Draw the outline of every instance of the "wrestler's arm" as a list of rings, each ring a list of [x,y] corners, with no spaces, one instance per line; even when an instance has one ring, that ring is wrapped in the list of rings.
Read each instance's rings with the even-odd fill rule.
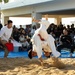
[[[32,21],[32,22],[36,22],[39,23],[40,21],[41,20],[36,20],[33,16]],[[45,17],[46,20],[48,20],[48,14],[46,14]]]
[[[39,58],[38,58],[41,64],[42,67],[43,65],[43,60],[41,55]],[[37,53],[36,52],[32,52],[32,57],[37,55]],[[37,50],[36,49],[35,45],[33,45],[33,51]]]
[[[40,21],[41,20],[37,20],[34,18],[33,17],[32,22],[34,22],[39,23]]]
[[[41,63],[41,66],[43,66],[43,60],[41,56],[39,59]]]

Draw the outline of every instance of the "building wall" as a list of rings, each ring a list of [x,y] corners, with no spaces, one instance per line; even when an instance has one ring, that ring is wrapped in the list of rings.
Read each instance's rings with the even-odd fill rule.
[[[39,3],[35,5],[25,6],[11,9],[6,10],[2,10],[2,12],[3,12],[5,16],[12,16],[26,14],[30,14],[34,11],[36,13],[49,12],[55,11],[62,10],[75,9],[75,0],[55,0],[51,2],[40,3],[39,5]]]

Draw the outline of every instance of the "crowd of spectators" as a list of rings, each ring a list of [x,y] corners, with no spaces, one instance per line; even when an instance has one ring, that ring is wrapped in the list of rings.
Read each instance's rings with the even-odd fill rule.
[[[31,27],[31,25],[27,25],[26,28],[23,28],[21,24],[20,27],[21,28],[17,28],[14,24],[13,28],[13,32],[12,36],[14,39],[22,44],[22,47],[19,47],[19,51],[20,49],[21,51],[29,49],[30,45],[31,45],[31,41],[30,40],[36,29],[36,26]]]
[[[48,34],[50,34],[55,38],[56,42],[56,46],[58,51],[61,52],[62,49],[65,48],[70,49],[70,55],[72,56],[73,51],[74,53],[75,45],[75,29],[74,24],[70,25],[66,25],[68,26],[66,28],[61,22],[60,25],[56,25],[52,23],[47,30],[48,32]]]
[[[74,52],[75,46],[75,29],[74,24],[70,25],[66,25],[68,26],[66,28],[60,21],[60,24],[58,25],[53,24],[55,23],[50,24],[49,28],[47,30],[48,34],[50,34],[55,38],[56,42],[55,43],[58,51],[60,52],[62,48],[69,48],[72,54]],[[35,24],[32,28],[31,26],[33,25],[27,25],[24,29],[21,24],[19,28],[16,27],[16,25],[13,26],[13,31],[12,36],[14,39],[22,44],[22,47],[19,47],[19,50],[22,51],[27,50],[31,45],[31,41],[30,40],[34,33],[35,33],[36,28]],[[2,26],[0,23],[0,28],[1,30]]]

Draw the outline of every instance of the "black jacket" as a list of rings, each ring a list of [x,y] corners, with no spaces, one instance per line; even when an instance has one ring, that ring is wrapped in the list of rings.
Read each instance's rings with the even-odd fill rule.
[[[60,39],[63,44],[65,43],[68,44],[72,44],[72,40],[71,36],[67,35],[62,35]]]

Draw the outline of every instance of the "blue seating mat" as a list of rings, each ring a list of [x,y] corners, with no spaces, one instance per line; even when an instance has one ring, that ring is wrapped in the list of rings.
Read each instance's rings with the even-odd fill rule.
[[[12,58],[21,57],[28,58],[28,52],[27,51],[23,51],[21,52],[10,52],[8,56],[8,58]],[[70,57],[70,51],[66,50],[61,50],[61,56],[58,58],[75,58],[75,51],[72,55],[72,57]],[[0,50],[0,58],[3,58],[4,56],[4,51],[2,50]],[[43,53],[42,57],[45,58],[44,54]],[[38,58],[36,57],[38,56],[34,57],[34,58]]]

